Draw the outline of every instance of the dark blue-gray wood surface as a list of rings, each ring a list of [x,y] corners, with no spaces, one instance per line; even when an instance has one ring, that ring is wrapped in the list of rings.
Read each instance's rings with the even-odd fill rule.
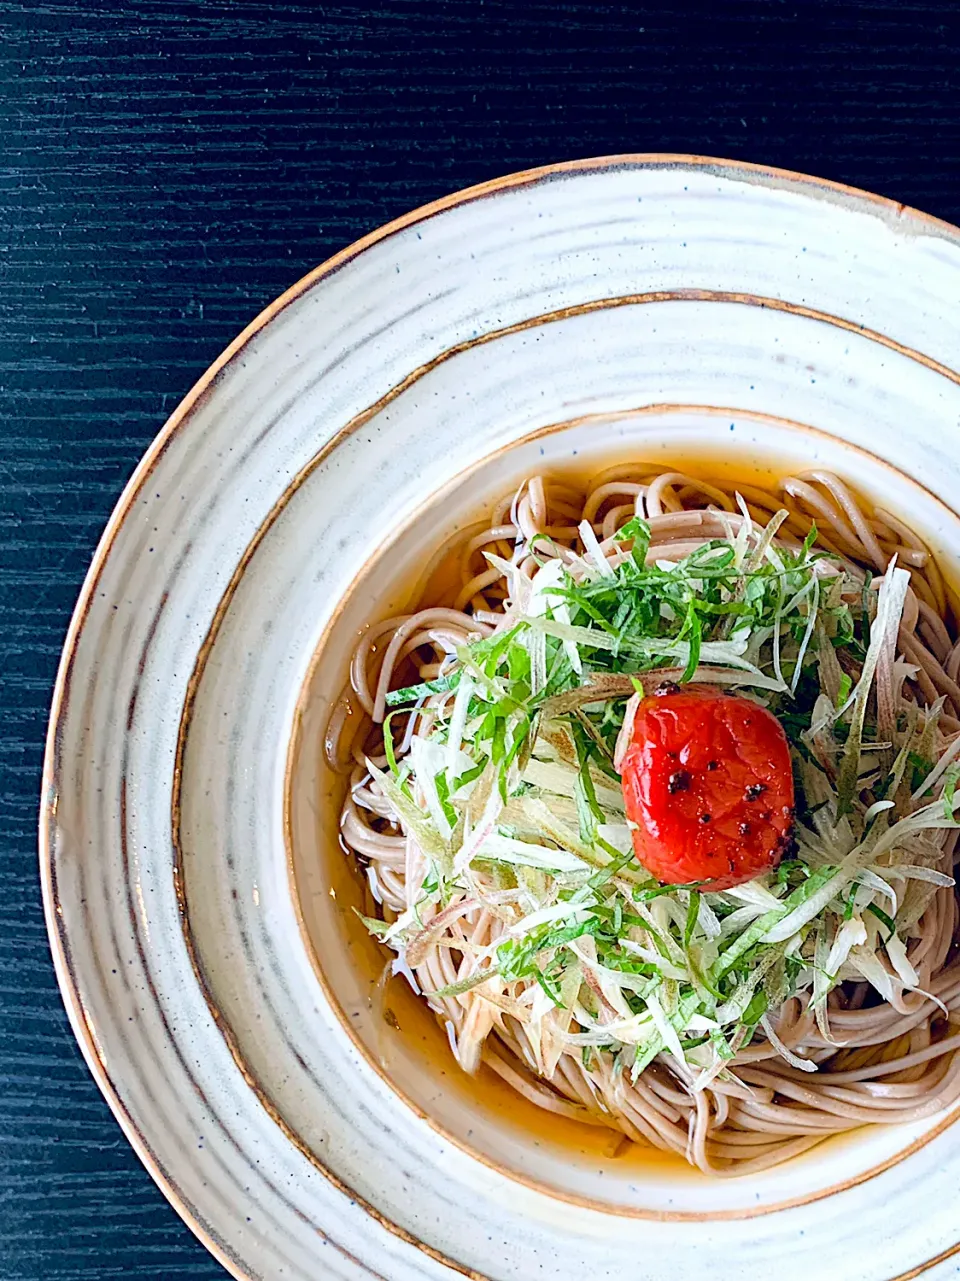
[[[956,3],[613,3],[596,0],[395,0],[378,5],[161,0],[25,4],[0,3],[0,631],[3,714],[0,876],[0,1276],[5,1281],[87,1281],[94,1278],[216,1278],[224,1275],[167,1205],[125,1142],[80,1059],[57,995],[40,908],[34,830],[45,719],[60,646],[83,574],[122,485],[165,417],[211,360],[262,306],[329,253],[403,211],[469,183],[558,159],[629,150],[699,152],[795,168],[871,189],[960,222],[960,22]]]

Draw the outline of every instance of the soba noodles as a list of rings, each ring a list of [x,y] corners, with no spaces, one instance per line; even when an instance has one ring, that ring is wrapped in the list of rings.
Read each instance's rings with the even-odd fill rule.
[[[447,1028],[453,1053],[468,1073],[482,1062],[539,1107],[675,1152],[711,1175],[739,1175],[770,1168],[841,1130],[925,1118],[960,1098],[960,970],[953,870],[958,829],[953,815],[960,756],[960,654],[953,598],[928,550],[899,517],[864,503],[836,476],[819,470],[787,477],[770,489],[620,465],[586,487],[536,475],[439,555],[458,566],[449,600],[373,624],[353,654],[349,691],[327,730],[327,755],[349,778],[341,822],[343,840],[364,869],[379,909],[368,925],[397,954],[393,971],[407,974]],[[612,750],[631,706],[661,680],[728,686],[773,710],[788,737],[798,795],[794,843],[777,868],[727,890],[657,884],[634,857]]]

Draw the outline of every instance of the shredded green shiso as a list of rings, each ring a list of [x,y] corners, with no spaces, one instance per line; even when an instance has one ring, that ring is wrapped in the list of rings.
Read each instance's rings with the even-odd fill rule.
[[[775,1012],[789,996],[808,991],[820,1034],[830,1042],[827,996],[843,980],[867,981],[883,1000],[896,1003],[919,982],[906,950],[936,889],[953,884],[936,832],[956,825],[959,737],[951,741],[939,730],[940,702],[922,709],[901,692],[913,669],[897,657],[897,637],[910,574],[893,563],[878,581],[816,548],[815,528],[800,547],[775,538],[786,512],[762,529],[747,520],[675,562],[657,559],[646,523],[634,518],[604,551],[583,526],[584,555],[560,555],[543,540],[534,577],[492,556],[509,581],[508,608],[492,635],[463,645],[435,680],[391,692],[385,738],[387,768],[368,767],[392,814],[422,855],[422,882],[407,893],[412,906],[391,921],[368,919],[369,928],[414,968],[439,944],[459,954],[459,981],[426,993],[437,1009],[452,1000],[486,1002],[491,1015],[463,1032],[456,1050],[463,1067],[476,1067],[486,1033],[507,1011],[523,1028],[526,1055],[534,1069],[549,1078],[565,1048],[612,1054],[615,1068],[635,1078],[658,1055],[698,1089],[710,1083],[755,1036],[765,1037],[792,1066],[813,1072],[817,1064],[779,1042]],[[635,859],[613,756],[633,697],[663,678],[728,684],[773,710],[790,740],[798,803],[794,847],[775,871],[721,893],[656,883]],[[487,906],[503,924],[495,940],[479,946],[459,924],[477,906]],[[398,753],[394,734],[406,725],[406,751]]]

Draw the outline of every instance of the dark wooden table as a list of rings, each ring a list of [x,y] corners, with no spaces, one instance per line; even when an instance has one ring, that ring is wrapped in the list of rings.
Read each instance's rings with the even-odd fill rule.
[[[35,825],[45,721],[58,655],[74,600],[105,520],[143,449],[198,374],[261,307],[319,260],[380,223],[446,192],[502,173],[565,158],[632,150],[690,152],[742,158],[842,179],[960,223],[960,11],[956,4],[876,3],[617,3],[601,0],[386,0],[378,6],[224,0],[58,0],[22,5],[0,1],[0,393],[4,412],[0,459],[3,825],[0,864],[0,1278],[6,1281],[81,1281],[96,1278],[211,1278],[224,1275],[167,1205],[127,1145],[84,1067],[61,1006],[47,949],[37,878]]]

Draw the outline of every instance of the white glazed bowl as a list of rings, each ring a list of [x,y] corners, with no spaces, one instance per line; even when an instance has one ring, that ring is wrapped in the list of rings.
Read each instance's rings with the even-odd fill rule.
[[[864,1281],[951,1274],[960,1231],[960,1134],[949,1115],[900,1129],[871,1128],[755,1179],[709,1180],[668,1163],[616,1162],[562,1123],[531,1120],[494,1089],[477,1092],[439,1052],[433,1027],[404,1005],[401,1035],[379,1026],[367,1008],[372,947],[351,925],[351,883],[335,843],[318,739],[358,626],[402,601],[389,583],[409,583],[440,534],[530,471],[622,456],[711,459],[716,467],[828,465],[909,519],[950,565],[960,549],[960,523],[951,508],[960,478],[960,232],[874,197],[786,174],[698,159],[629,157],[551,168],[462,193],[381,230],[305,278],[240,336],[177,411],[131,481],[97,554],[69,635],[54,703],[44,785],[41,855],[51,940],[71,1019],[91,1067],[132,1142],[180,1212],[237,1277],[531,1277],[686,1278],[807,1277],[812,1246],[822,1275]]]

